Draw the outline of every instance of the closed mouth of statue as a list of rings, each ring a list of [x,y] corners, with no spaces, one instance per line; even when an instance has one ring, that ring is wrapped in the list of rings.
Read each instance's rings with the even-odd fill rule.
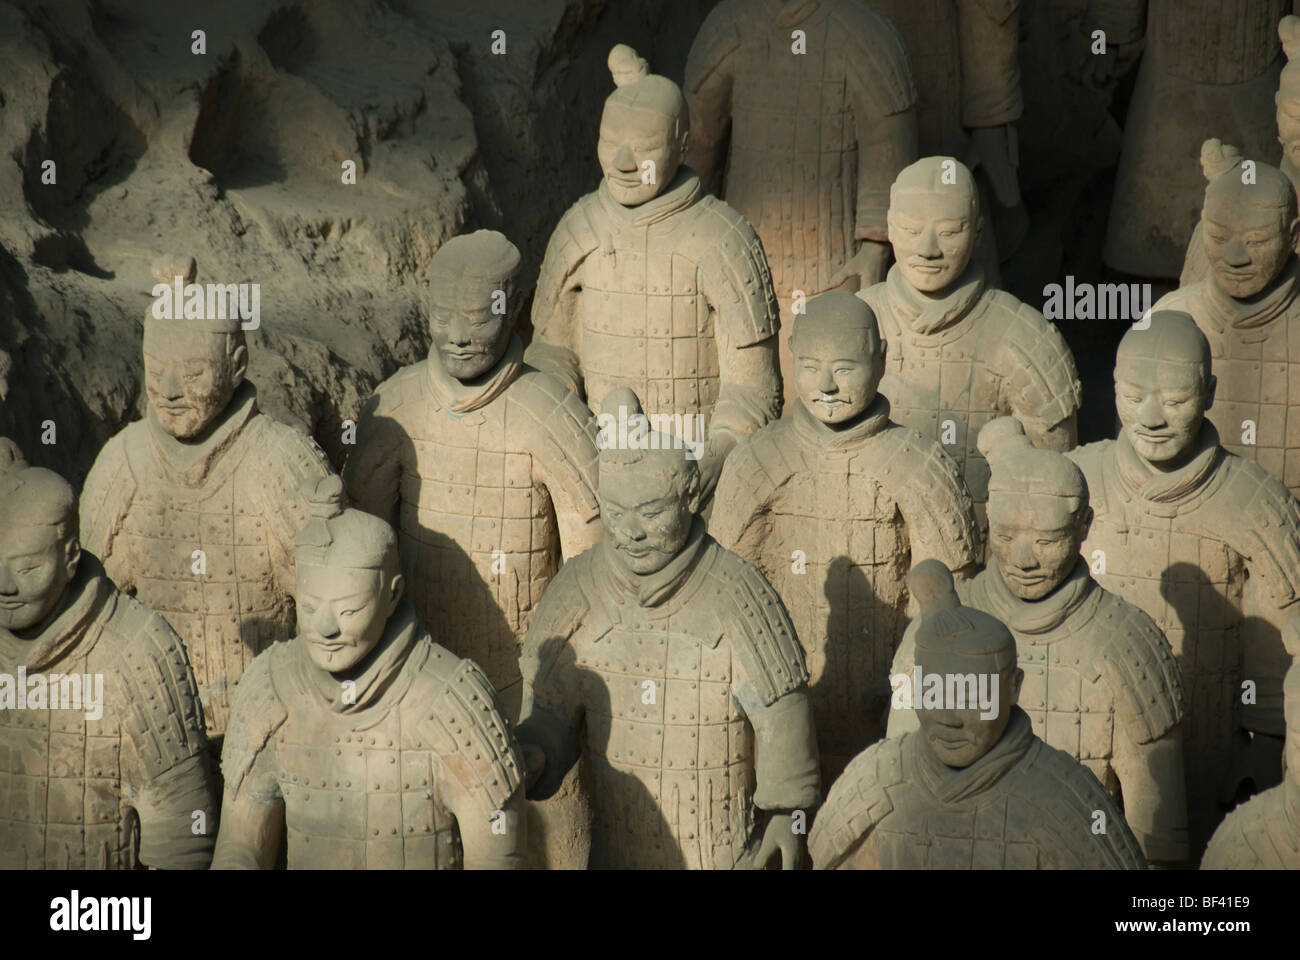
[[[910,266],[914,269],[924,273],[938,273],[944,270],[946,265],[942,263],[924,262],[920,262],[912,261]]]
[[[1166,442],[1174,438],[1169,434],[1148,434],[1139,431],[1136,435],[1139,439],[1146,443],[1159,444]]]
[[[0,599],[0,608],[11,610],[20,608],[26,605],[26,601],[15,599],[10,600]]]
[[[480,352],[458,352],[444,351],[444,356],[449,359],[459,361],[466,361],[478,358],[482,355]]]
[[[614,185],[629,189],[643,185],[639,177],[625,178],[620,176],[607,174],[607,179]]]
[[[622,547],[621,550],[629,556],[636,559],[640,559],[650,555],[656,551],[652,548],[646,547],[635,548],[627,547]]]
[[[1035,586],[1041,583],[1045,578],[1044,574],[1024,573],[1011,571],[1004,574],[1007,578],[1022,586]]]
[[[333,642],[321,641],[313,641],[314,645],[327,652],[337,652],[347,646],[346,642],[337,641]]]

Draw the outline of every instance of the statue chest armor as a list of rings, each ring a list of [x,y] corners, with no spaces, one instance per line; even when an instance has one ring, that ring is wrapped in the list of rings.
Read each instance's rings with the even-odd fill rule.
[[[892,812],[875,828],[868,840],[875,843],[877,861],[881,869],[1039,869],[1045,865],[1035,838],[1035,830],[1049,826],[1034,807],[995,784],[988,790],[954,803],[943,803],[915,782],[890,789],[891,795],[897,794]]]
[[[628,386],[638,394],[647,413],[711,414],[719,389],[719,366],[712,311],[701,290],[700,267],[692,249],[711,238],[695,237],[691,228],[698,220],[693,208],[687,208],[647,226],[639,226],[607,213],[594,225],[603,243],[583,261],[578,306],[582,336],[581,356],[589,406],[599,411],[606,394],[617,387]]]
[[[753,827],[755,778],[753,734],[732,696],[733,666],[730,645],[724,640],[712,648],[698,638],[718,635],[709,612],[652,618],[626,604],[620,609],[625,618],[600,638],[575,644],[592,774],[591,793],[594,809],[592,863],[599,866],[649,868],[731,868],[740,862]]]
[[[975,444],[980,430],[991,419],[1011,412],[1002,401],[1001,380],[986,362],[993,345],[982,326],[994,321],[977,305],[967,317],[951,328],[926,336],[906,330],[899,335],[890,337],[886,371],[879,391],[890,399],[892,420],[942,444],[944,451],[957,462],[982,521],[983,505],[988,499],[989,466]],[[891,326],[901,327],[897,319]]]
[[[801,470],[784,485],[768,516],[771,568],[765,571],[789,612],[806,655],[818,737],[822,752],[850,758],[882,733],[880,721],[890,694],[888,677],[894,651],[905,624],[906,592],[903,579],[910,566],[910,548],[903,519],[895,500],[870,472],[873,465],[862,458],[817,459],[805,452],[806,470]]]
[[[1193,514],[1154,516],[1135,501],[1126,511],[1098,510],[1081,554],[1091,563],[1095,578],[1107,589],[1148,613],[1167,636],[1183,676],[1187,719],[1184,724],[1184,741],[1189,757],[1220,748],[1235,726],[1235,699],[1241,688],[1242,650],[1240,638],[1241,602],[1246,576],[1244,558],[1223,541],[1205,531]]]
[[[197,680],[210,735],[224,733],[232,689],[254,656],[273,642],[291,637],[295,626],[293,600],[277,587],[277,551],[270,525],[253,490],[258,481],[256,471],[237,468],[215,474],[207,485],[187,487],[162,476],[137,476],[138,488],[104,567],[131,594],[164,617],[185,642]],[[225,456],[238,456],[234,449]]]
[[[1117,794],[1118,786],[1110,766],[1114,743],[1115,707],[1113,695],[1103,676],[1090,677],[1095,658],[1089,636],[1067,622],[1048,635],[1035,634],[1035,643],[1017,635],[1018,661],[1024,675],[1018,704],[1030,718],[1034,734],[1049,745],[1065,752],[1090,769],[1112,794]]]
[[[1206,414],[1219,432],[1222,445],[1232,453],[1254,461],[1284,482],[1293,494],[1300,494],[1300,300],[1292,304],[1286,314],[1257,329],[1227,329],[1221,334],[1207,333],[1218,383],[1214,404]]]
[[[874,6],[893,22],[903,36],[918,94],[917,120],[920,155],[963,156],[967,143],[967,137],[961,121],[962,93],[962,77],[957,4],[954,0],[874,0]]]
[[[44,709],[0,710],[0,869],[132,869],[137,865],[138,817],[123,801],[122,734],[116,711],[105,696],[103,714],[99,720],[89,720],[82,709]],[[83,659],[52,667],[47,674],[96,671]]]
[[[276,776],[284,802],[290,869],[459,869],[463,862],[459,835],[454,818],[440,797],[436,758],[415,727],[421,717],[419,712],[392,708],[383,719],[357,721],[356,715],[336,714],[320,706],[290,710],[290,718],[276,734]]]
[[[798,25],[805,33],[808,55],[792,55],[790,31],[771,30],[771,23],[760,23],[743,39],[732,87],[731,133],[724,198],[754,226],[763,243],[777,297],[789,298],[797,287],[810,296],[829,288],[829,278],[855,250],[857,156],[856,133],[847,90],[843,39],[829,30],[830,22],[825,16],[818,22]]]
[[[546,488],[537,483],[533,456],[518,427],[509,423],[510,402],[500,397],[497,401],[459,417],[435,409],[410,431],[413,453],[403,465],[400,494],[400,550],[409,592],[423,623],[437,631],[439,642],[458,655],[476,661],[499,691],[519,681],[518,651],[535,606],[559,566],[559,541],[553,505]]]

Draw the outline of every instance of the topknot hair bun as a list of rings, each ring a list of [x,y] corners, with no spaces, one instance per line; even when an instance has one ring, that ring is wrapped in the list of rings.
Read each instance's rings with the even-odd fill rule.
[[[1243,161],[1243,155],[1238,148],[1224,143],[1217,138],[1212,138],[1203,142],[1201,150],[1201,164],[1204,175],[1207,181],[1211,181],[1237,167]]]
[[[614,82],[617,87],[623,87],[637,82],[649,75],[648,63],[646,59],[639,56],[633,48],[625,44],[617,44],[611,49],[607,61]]]

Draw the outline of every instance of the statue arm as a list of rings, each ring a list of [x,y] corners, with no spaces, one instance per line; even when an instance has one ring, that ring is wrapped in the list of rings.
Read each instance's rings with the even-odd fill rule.
[[[547,800],[558,790],[566,774],[580,758],[582,709],[573,686],[572,653],[566,637],[535,629],[544,622],[538,616],[529,628],[520,661],[523,682],[520,721],[514,733],[526,755],[545,758],[541,769],[529,769],[528,799]],[[562,582],[557,576],[548,589],[548,595]]]
[[[1162,736],[1144,743],[1136,743],[1122,724],[1117,723],[1112,764],[1121,786],[1125,818],[1152,867],[1185,867],[1190,857],[1181,725],[1176,725]]]
[[[356,427],[356,444],[349,454],[342,469],[342,478],[349,496],[356,507],[395,526],[398,518],[402,464],[401,451],[404,432],[396,421],[379,413],[381,395],[375,394],[364,406]]]
[[[819,760],[810,694],[805,684],[764,705],[757,695],[742,683],[735,691],[735,695],[754,731],[756,776],[755,805],[761,809],[783,813],[799,810],[809,812],[821,799]]]
[[[912,690],[911,682],[915,663],[915,644],[918,620],[913,620],[906,628],[891,665],[890,679],[902,675],[907,679],[906,690],[902,691],[891,682],[891,702],[886,727],[886,735],[892,739],[900,738],[903,734],[918,730],[920,725],[914,708],[911,704]],[[894,702],[901,696],[907,699],[900,701],[910,705],[894,707]]]
[[[1019,44],[1019,0],[957,0],[958,26],[960,50],[962,122],[968,129],[1003,126],[1017,120],[1024,113],[1018,60]]]
[[[713,9],[705,20],[694,40],[687,58],[683,88],[687,101],[691,123],[685,161],[697,173],[706,192],[719,195],[726,163],[725,147],[731,125],[732,91],[734,80],[734,60],[740,44],[740,37],[727,2]]]
[[[156,869],[207,869],[213,856],[216,804],[208,756],[203,752],[191,756],[153,779],[132,801],[140,822],[140,861]]]
[[[553,505],[562,556],[565,560],[573,558],[600,542],[604,538],[597,496],[597,431],[595,418],[579,398],[560,384],[550,380],[544,387],[556,392],[545,401],[550,410],[538,418],[539,427],[544,433],[543,448],[532,460],[536,481],[546,488]],[[537,416],[540,411],[529,409],[525,415]]]
[[[235,869],[268,870],[274,868],[284,831],[285,821],[284,801],[279,796],[259,795],[249,790],[235,791],[227,788],[222,806],[220,828],[212,861],[212,869]]]
[[[462,845],[464,869],[484,870],[519,869],[523,862],[525,821],[523,791],[517,789],[499,809],[488,811],[481,802],[462,790],[452,789],[447,799],[456,819]],[[455,778],[443,777],[440,781],[446,785],[456,784]]]
[[[540,269],[531,314],[533,339],[525,351],[524,360],[534,367],[554,376],[580,397],[585,398],[585,381],[580,358],[580,334],[577,301],[581,288],[580,269],[587,255],[595,246],[595,235],[582,208],[585,204],[585,197],[567,211],[550,238]]]

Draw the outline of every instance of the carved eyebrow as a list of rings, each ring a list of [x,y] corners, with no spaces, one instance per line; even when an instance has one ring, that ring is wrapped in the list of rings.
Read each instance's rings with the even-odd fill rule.
[[[341,597],[335,598],[338,602],[347,602],[352,601],[358,598],[369,598],[372,592],[364,588],[353,593],[345,595]],[[300,590],[299,595],[299,600],[306,600],[314,602],[318,602],[323,598]]]

